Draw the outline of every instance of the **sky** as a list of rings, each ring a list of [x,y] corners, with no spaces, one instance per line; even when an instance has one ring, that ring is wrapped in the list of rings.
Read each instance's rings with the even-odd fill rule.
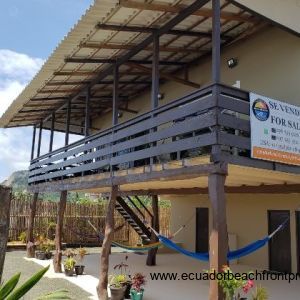
[[[63,38],[80,18],[88,7],[95,1],[93,0],[0,0],[0,7],[0,117],[12,102],[40,69],[43,63],[49,56]],[[0,183],[11,175],[14,171],[27,169],[29,164],[31,148],[32,134],[32,128],[26,127],[27,128],[0,129]],[[56,134],[54,141],[55,147],[59,147],[63,139],[62,134]],[[46,153],[48,145],[47,140],[48,136],[46,134],[42,145],[42,154]]]

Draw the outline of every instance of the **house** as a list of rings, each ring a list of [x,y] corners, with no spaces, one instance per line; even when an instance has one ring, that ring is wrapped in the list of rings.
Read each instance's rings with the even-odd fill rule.
[[[153,239],[153,235],[126,201],[126,197],[153,196],[154,214],[154,227],[159,228],[157,221],[157,196],[172,200],[172,228],[174,232],[192,216],[189,226],[176,237],[188,250],[201,252],[210,251],[210,267],[219,270],[227,262],[228,240],[231,248],[240,248],[271,233],[281,224],[286,225],[270,242],[268,246],[240,259],[239,262],[260,268],[283,272],[300,271],[300,215],[298,211],[300,187],[299,121],[300,31],[298,19],[300,8],[298,1],[200,0],[196,1],[164,0],[160,1],[128,0],[100,0],[95,2],[60,44],[46,62],[41,70],[0,119],[1,127],[33,126],[33,138],[29,182],[29,190],[35,193],[35,203],[39,192],[61,191],[61,204],[58,219],[56,246],[56,267],[59,272],[62,220],[67,191],[78,190],[90,193],[108,193],[110,197],[101,273],[99,295],[105,295],[109,248],[113,233],[113,211],[115,207],[140,234],[145,243]],[[56,132],[65,132],[65,147],[53,150],[53,137]],[[43,131],[50,131],[49,152],[41,156]],[[223,299],[216,282],[211,282],[210,299]],[[82,136],[77,142],[69,144],[70,133]]]

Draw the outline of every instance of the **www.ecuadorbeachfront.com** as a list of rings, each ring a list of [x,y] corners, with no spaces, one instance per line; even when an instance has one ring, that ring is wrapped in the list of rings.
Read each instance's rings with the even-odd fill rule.
[[[176,281],[180,280],[185,281],[195,281],[195,280],[199,281],[216,280],[220,281],[221,280],[234,280],[232,279],[241,280],[247,280],[262,281],[269,280],[276,281],[283,280],[289,283],[296,280],[300,280],[300,273],[277,273],[266,271],[258,271],[247,273],[241,273],[221,272],[217,272],[214,271],[210,272],[197,272],[185,273],[187,272],[180,273],[160,272],[156,272],[150,273],[150,279],[153,281]]]

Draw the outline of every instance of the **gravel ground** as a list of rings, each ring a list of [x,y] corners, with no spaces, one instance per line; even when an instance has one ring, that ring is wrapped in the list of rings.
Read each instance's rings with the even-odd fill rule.
[[[27,300],[33,300],[44,294],[60,289],[65,289],[69,291],[69,296],[73,299],[83,300],[88,299],[90,295],[78,287],[65,280],[59,279],[52,279],[45,277],[22,299]],[[20,283],[22,283],[39,270],[42,268],[36,264],[32,262],[27,261],[22,257],[26,256],[24,251],[14,251],[12,252],[7,252],[5,261],[3,279],[5,281],[15,274],[21,271],[21,276]]]

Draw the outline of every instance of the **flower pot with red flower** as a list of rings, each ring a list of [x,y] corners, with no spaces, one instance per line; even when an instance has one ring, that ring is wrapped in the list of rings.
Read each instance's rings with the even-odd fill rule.
[[[131,299],[134,300],[142,300],[143,298],[144,290],[143,286],[144,287],[146,283],[145,275],[144,275],[141,273],[137,273],[132,276],[132,286],[130,291]]]
[[[228,300],[241,300],[244,298],[241,298],[240,293],[242,290],[246,295],[249,291],[249,290],[253,288],[254,284],[253,280],[246,280],[242,277],[239,275],[240,276],[235,276],[235,275],[232,271],[229,266],[225,265],[224,265],[222,269],[222,277],[221,279],[217,279],[218,283],[223,289],[223,291],[225,295],[225,299]],[[213,272],[215,271],[210,271]]]

